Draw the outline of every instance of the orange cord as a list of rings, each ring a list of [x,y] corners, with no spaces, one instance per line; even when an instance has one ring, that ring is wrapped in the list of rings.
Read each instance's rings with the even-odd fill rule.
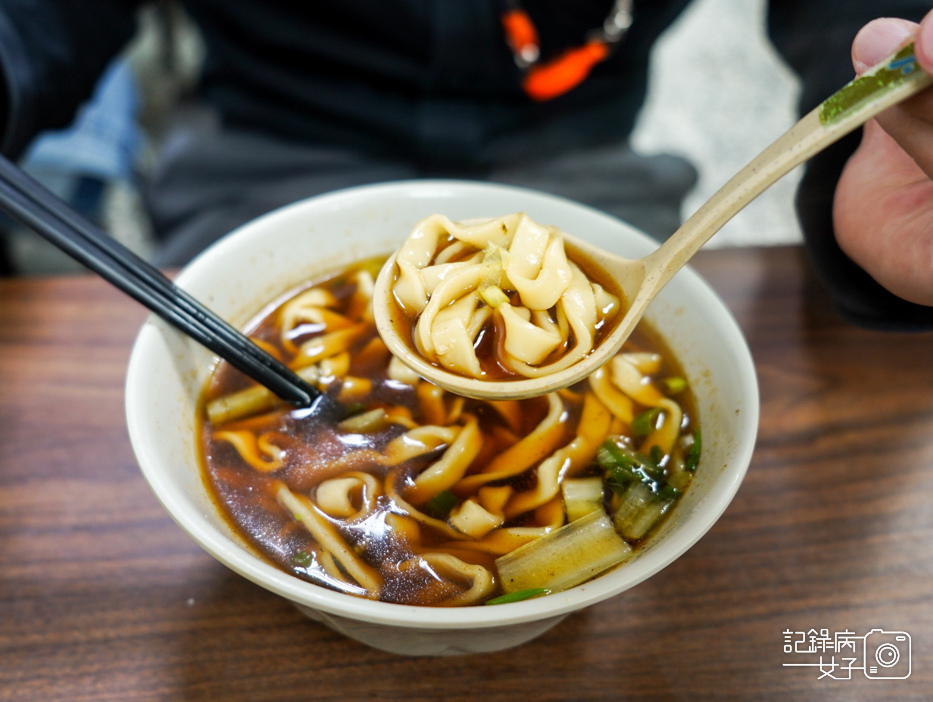
[[[591,42],[583,46],[566,52],[556,59],[546,64],[532,67],[526,75],[523,86],[526,93],[533,99],[539,101],[546,101],[564,94],[584,81],[595,65],[606,59],[609,53],[607,45],[602,42]]]
[[[524,51],[530,46],[537,50],[539,46],[538,35],[534,24],[526,12],[520,9],[514,9],[503,14],[501,20],[509,43],[513,51],[520,55],[524,55]]]

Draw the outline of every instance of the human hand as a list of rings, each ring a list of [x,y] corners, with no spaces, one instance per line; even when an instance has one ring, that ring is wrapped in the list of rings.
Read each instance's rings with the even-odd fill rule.
[[[886,111],[865,125],[862,141],[844,169],[836,190],[833,215],[836,238],[843,251],[885,288],[907,301],[933,306],[933,93],[931,89]],[[913,37],[918,63],[933,75],[933,12],[929,12],[920,25],[900,19],[877,19],[865,26],[856,37],[851,50],[856,73],[862,73]]]

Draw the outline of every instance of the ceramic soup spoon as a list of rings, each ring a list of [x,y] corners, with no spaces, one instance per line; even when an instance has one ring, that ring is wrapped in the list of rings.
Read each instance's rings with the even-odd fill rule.
[[[374,299],[374,313],[379,332],[392,353],[425,379],[455,393],[471,397],[495,399],[517,399],[544,394],[580,381],[614,356],[635,328],[652,299],[708,240],[731,218],[771,185],[790,171],[887,108],[911,97],[933,83],[933,78],[917,65],[912,42],[845,86],[804,117],[736,174],[654,252],[640,259],[631,260],[603,251],[577,238],[564,234],[565,241],[616,280],[624,296],[627,309],[613,331],[580,361],[557,373],[538,377],[499,381],[471,378],[456,374],[428,362],[416,352],[410,340],[402,337],[394,322],[395,301],[391,290],[396,274],[395,255],[389,259],[377,279]]]

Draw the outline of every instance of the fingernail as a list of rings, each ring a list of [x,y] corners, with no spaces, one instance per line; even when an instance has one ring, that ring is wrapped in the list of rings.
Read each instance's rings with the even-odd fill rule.
[[[921,24],[916,42],[917,44],[916,50],[921,63],[929,71],[930,67],[933,67],[933,12],[930,12]]]
[[[853,44],[853,59],[857,73],[862,73],[888,56],[916,32],[916,25],[902,20],[888,19],[878,19],[867,24],[857,35]]]

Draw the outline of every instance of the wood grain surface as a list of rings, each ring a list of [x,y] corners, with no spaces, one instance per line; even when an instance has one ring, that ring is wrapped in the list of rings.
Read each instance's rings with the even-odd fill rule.
[[[367,648],[306,620],[291,605],[230,572],[195,545],[161,509],[139,472],[128,441],[123,413],[123,379],[130,349],[145,312],[98,279],[85,276],[0,280],[0,700],[222,700],[668,700],[930,700],[933,689],[933,334],[891,334],[856,329],[839,320],[812,279],[802,252],[793,247],[702,252],[694,266],[726,300],[747,336],[760,376],[762,407],[759,441],[749,472],[735,500],[715,527],[678,561],[629,592],[570,617],[537,640],[504,653],[437,659],[406,658]],[[818,664],[821,654],[785,653],[785,632],[821,631],[864,637],[875,629],[910,633],[910,678],[877,680],[856,669],[848,681],[822,677]],[[852,656],[825,649],[824,662]],[[876,645],[882,632],[857,641]]]

